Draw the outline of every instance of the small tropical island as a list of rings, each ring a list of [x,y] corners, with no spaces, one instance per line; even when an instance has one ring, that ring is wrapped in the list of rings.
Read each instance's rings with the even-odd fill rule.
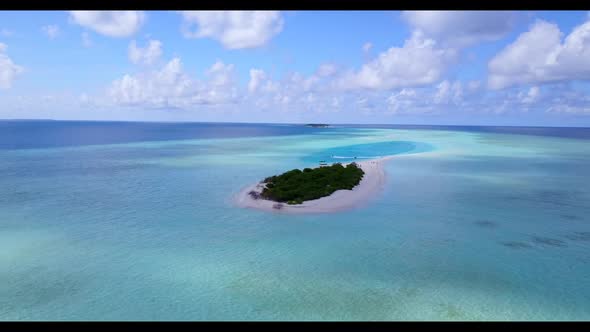
[[[234,201],[240,207],[257,209],[271,212],[292,213],[324,213],[335,212],[348,209],[356,206],[370,198],[382,189],[386,177],[381,163],[390,157],[346,164],[336,163],[329,165],[322,161],[318,168],[293,169],[282,174],[268,177],[258,183],[242,189],[235,197]]]
[[[301,204],[305,201],[312,200],[331,195],[334,191],[343,189],[350,190],[359,184],[365,172],[354,162],[344,166],[338,162],[330,166],[316,168],[294,169],[277,176],[272,176],[265,179],[262,183],[264,187],[261,193],[254,191],[248,192],[255,200],[261,197],[268,200],[290,204]]]
[[[331,126],[327,124],[307,124],[304,126],[308,127],[319,128],[326,128]]]

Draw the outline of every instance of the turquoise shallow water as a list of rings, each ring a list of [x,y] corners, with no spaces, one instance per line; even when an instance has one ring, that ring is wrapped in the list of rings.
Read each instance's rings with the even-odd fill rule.
[[[427,143],[392,140],[381,142],[338,146],[321,150],[307,155],[302,159],[308,162],[312,162],[325,161],[329,163],[336,162],[341,162],[360,161],[368,159],[374,159],[394,155],[416,153],[432,151],[433,147]]]
[[[0,150],[0,320],[586,320],[590,318],[590,146],[587,139],[433,130],[335,128],[327,130],[277,136],[192,139],[30,149]],[[285,170],[316,165],[319,158],[383,155],[390,151],[397,156],[385,164],[388,180],[384,192],[360,209],[326,215],[280,215],[233,207],[230,198],[244,186]]]

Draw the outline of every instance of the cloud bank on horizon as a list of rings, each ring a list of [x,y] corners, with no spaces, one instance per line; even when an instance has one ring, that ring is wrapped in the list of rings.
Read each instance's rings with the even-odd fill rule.
[[[361,12],[194,11],[174,12],[108,11],[72,11],[68,12],[3,12],[0,18],[0,118],[112,119],[119,120],[294,122],[472,124],[550,125],[590,126],[590,15],[586,12],[447,11]],[[30,22],[43,22],[32,28]]]

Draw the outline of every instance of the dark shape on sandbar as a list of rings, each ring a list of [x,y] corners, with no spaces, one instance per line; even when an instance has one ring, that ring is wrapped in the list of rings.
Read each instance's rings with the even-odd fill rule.
[[[279,210],[283,208],[283,204],[281,203],[277,203],[273,205],[273,208]]]
[[[532,236],[533,242],[540,244],[558,247],[566,247],[567,245],[564,241],[557,239],[550,238],[544,237]]]
[[[505,242],[501,242],[501,244],[507,247],[514,249],[520,249],[531,248],[532,246],[528,244],[523,242],[513,241],[507,241]]]
[[[480,220],[473,223],[475,224],[482,227],[489,228],[494,228],[498,226],[495,222],[487,220]]]
[[[590,232],[575,232],[572,234],[566,235],[565,237],[571,240],[578,241],[590,241]]]
[[[260,193],[257,192],[253,190],[248,193],[248,195],[249,195],[255,200],[259,199],[260,197]]]

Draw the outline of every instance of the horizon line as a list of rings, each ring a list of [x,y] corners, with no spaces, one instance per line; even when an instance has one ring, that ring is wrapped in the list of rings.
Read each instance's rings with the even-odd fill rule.
[[[0,122],[7,122],[12,121],[16,122],[20,121],[25,122],[45,121],[68,122],[109,122],[132,123],[176,123],[180,124],[184,123],[207,124],[265,124],[274,125],[278,124],[283,125],[295,125],[318,124],[325,124],[333,126],[373,126],[377,125],[388,126],[414,126],[467,127],[504,127],[527,128],[577,128],[590,129],[590,126],[566,126],[514,125],[495,125],[491,124],[487,125],[471,124],[421,124],[399,123],[325,123],[321,122],[317,123],[309,122],[248,122],[212,121],[188,121],[142,120],[100,120],[64,119],[0,119]]]

